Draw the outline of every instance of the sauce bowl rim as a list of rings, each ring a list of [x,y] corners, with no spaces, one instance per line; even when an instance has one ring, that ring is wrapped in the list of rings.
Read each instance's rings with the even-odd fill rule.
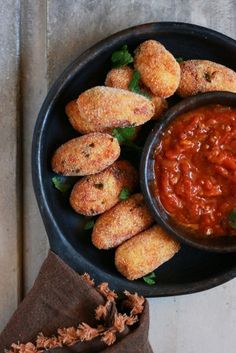
[[[213,92],[202,93],[189,97],[185,98],[178,103],[167,110],[156,124],[149,134],[144,146],[141,158],[140,167],[140,181],[141,189],[148,207],[152,213],[156,222],[168,233],[181,242],[201,250],[222,253],[227,253],[236,252],[236,236],[232,243],[232,237],[228,236],[222,237],[214,243],[208,237],[206,241],[199,237],[189,237],[182,227],[182,231],[181,231],[167,220],[167,213],[162,205],[157,200],[152,193],[152,184],[155,180],[154,165],[154,155],[156,147],[162,134],[170,123],[180,115],[200,107],[215,104],[219,104],[229,106],[236,106],[236,93],[234,93],[223,91],[211,91]],[[164,211],[161,213],[157,206],[159,203]],[[225,244],[220,240],[223,238],[226,243]]]

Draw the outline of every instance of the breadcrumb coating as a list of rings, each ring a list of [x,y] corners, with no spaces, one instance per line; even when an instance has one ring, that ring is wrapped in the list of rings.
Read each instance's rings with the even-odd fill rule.
[[[117,139],[106,133],[93,133],[85,135],[73,139],[60,146],[55,152],[52,159],[52,170],[56,173],[69,176],[83,176],[97,173],[103,170],[117,160],[120,154],[120,147]]]
[[[181,77],[179,86],[177,92],[181,97],[185,97],[195,95],[202,92],[217,91],[227,91],[236,93],[236,72],[220,64],[211,61],[205,60],[188,60],[180,63],[181,71]]]
[[[144,199],[142,194],[134,194],[126,200],[122,201],[108,211],[101,215],[99,217],[95,223],[92,234],[92,241],[95,246],[100,249],[109,249],[117,246],[126,240],[132,237],[142,231],[148,228],[153,222],[153,218],[145,204]]]
[[[70,197],[70,203],[72,207],[77,213],[89,216],[97,215],[106,211],[116,205],[119,201],[119,196],[123,188],[127,188],[131,194],[137,185],[138,181],[138,174],[134,167],[127,161],[116,161],[115,163],[103,171],[99,173],[89,176],[83,178],[76,183],[73,188]]]
[[[130,280],[134,280],[144,276],[153,271],[164,263],[172,258],[180,249],[180,244],[169,236],[160,226],[156,225],[145,231],[142,232],[125,242],[117,248],[115,255],[115,264],[119,272],[124,276]]]
[[[124,67],[112,69],[109,71],[106,77],[105,84],[105,86],[129,90],[129,85],[132,78],[133,72],[134,70],[128,66],[124,66]]]
[[[72,101],[71,101],[66,105],[65,110],[66,114],[68,117],[69,121],[74,129],[80,133],[83,134],[87,134],[93,132],[99,132],[112,133],[112,129],[110,128],[101,128],[95,124],[93,124],[86,119],[81,117],[77,104],[77,99]]]
[[[139,126],[151,119],[154,114],[155,107],[151,101],[143,96],[126,90],[116,88],[101,86],[97,86],[82,93],[77,100],[77,104],[79,109],[80,115],[83,119],[87,119],[88,126],[95,126],[99,129],[132,126]]]
[[[134,60],[134,67],[140,72],[142,81],[151,91],[155,96],[166,98],[174,94],[178,87],[180,79],[180,67],[178,63],[173,56],[162,44],[157,41],[153,40],[147,40],[139,45],[139,46],[136,50]]]

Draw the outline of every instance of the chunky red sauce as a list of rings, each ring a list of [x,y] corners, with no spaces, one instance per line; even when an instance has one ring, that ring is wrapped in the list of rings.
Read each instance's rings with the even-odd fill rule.
[[[156,185],[155,194],[160,200],[163,206],[176,222],[192,228],[199,234],[220,236],[225,235],[236,235],[236,231],[229,222],[229,213],[236,208],[236,108],[213,105],[194,110],[180,116],[170,124],[164,133],[155,155],[155,163]]]

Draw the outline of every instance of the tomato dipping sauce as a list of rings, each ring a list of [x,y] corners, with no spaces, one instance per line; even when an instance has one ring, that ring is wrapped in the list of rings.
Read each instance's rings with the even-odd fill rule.
[[[236,230],[230,220],[230,214],[236,213],[236,108],[217,105],[208,105],[181,115],[171,122],[164,132],[155,152],[155,197],[159,199],[165,209],[176,223],[192,229],[198,236],[222,236],[227,235],[236,236]]]

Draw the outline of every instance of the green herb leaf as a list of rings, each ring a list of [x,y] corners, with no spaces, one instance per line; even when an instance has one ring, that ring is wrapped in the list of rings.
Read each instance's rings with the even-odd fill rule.
[[[120,193],[119,195],[119,199],[121,200],[125,200],[129,198],[130,194],[130,192],[128,188],[123,188]]]
[[[175,58],[178,63],[183,62],[185,60],[181,57],[177,57]]]
[[[64,193],[68,192],[72,187],[74,182],[65,177],[61,176],[56,176],[52,178],[52,182],[55,188]]]
[[[85,231],[86,230],[89,230],[93,228],[95,223],[95,220],[94,219],[91,219],[87,220],[87,221],[84,226]]]
[[[132,142],[132,138],[134,137],[136,132],[135,127],[131,126],[131,127],[120,128],[116,128],[112,130],[112,134],[116,139],[117,137],[118,142],[123,144],[125,146],[140,153],[141,151],[142,153],[142,147],[139,146]]]
[[[135,70],[134,70],[131,81],[130,80],[129,87],[130,91],[131,91],[138,94],[145,96],[145,97],[150,99],[152,97],[147,93],[142,91],[139,86],[139,83],[141,75],[140,75],[139,71]]]
[[[139,81],[141,76],[139,72],[140,71],[134,70],[131,81],[130,81],[129,85],[129,89],[134,92],[137,92],[135,91],[140,90],[139,85]]]
[[[230,224],[232,228],[236,229],[236,209],[234,209],[229,213],[228,217]]]
[[[135,134],[135,127],[126,127],[124,128],[117,128],[113,129],[112,134],[113,136],[117,138],[117,139],[120,143],[123,142],[127,141],[132,140]]]
[[[133,62],[133,58],[131,54],[129,53],[127,45],[124,45],[118,50],[113,53],[111,59],[113,68],[117,68],[120,67],[125,66]]]
[[[143,277],[144,282],[148,284],[148,285],[152,285],[156,284],[156,274],[153,272],[148,275]]]
[[[121,143],[125,141],[125,139],[121,131],[119,130],[122,128],[116,128],[112,130],[112,136],[116,138],[117,139],[119,143]]]

